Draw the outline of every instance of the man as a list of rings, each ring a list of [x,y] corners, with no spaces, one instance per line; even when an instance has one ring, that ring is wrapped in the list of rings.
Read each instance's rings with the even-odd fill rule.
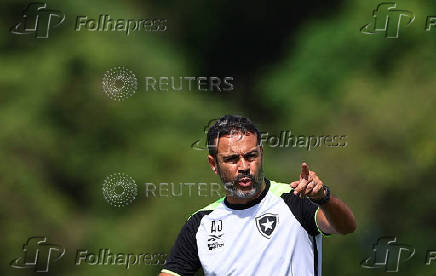
[[[178,275],[192,275],[202,266],[205,275],[321,275],[321,247],[322,235],[352,233],[357,228],[353,213],[346,204],[331,194],[329,188],[325,186],[315,172],[309,170],[306,163],[302,164],[299,180],[286,184],[275,182],[264,177],[263,166],[263,148],[260,144],[260,133],[250,120],[241,116],[226,115],[218,120],[208,131],[208,139],[209,151],[208,160],[212,170],[221,178],[227,196],[194,213],[182,228],[159,276]]]

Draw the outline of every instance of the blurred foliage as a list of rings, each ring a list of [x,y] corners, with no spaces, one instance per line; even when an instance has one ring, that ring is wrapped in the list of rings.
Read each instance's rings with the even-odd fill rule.
[[[192,149],[189,145],[204,135],[203,128],[209,120],[227,114],[242,114],[254,120],[261,130],[276,133],[286,130],[305,135],[347,135],[347,148],[323,147],[309,151],[296,148],[265,148],[265,175],[271,179],[289,183],[298,176],[299,164],[304,160],[317,172],[334,193],[350,205],[356,216],[359,227],[354,234],[323,239],[323,275],[379,275],[382,270],[367,270],[360,267],[360,262],[370,254],[373,243],[381,236],[396,235],[400,242],[412,245],[417,251],[415,258],[400,266],[400,275],[436,275],[436,264],[427,267],[424,262],[425,251],[436,248],[431,242],[436,229],[434,197],[436,189],[432,182],[436,175],[436,125],[432,122],[436,116],[436,79],[432,76],[436,57],[436,31],[424,32],[425,17],[436,12],[436,4],[429,1],[397,1],[399,8],[411,10],[416,14],[415,23],[402,27],[399,39],[385,39],[381,33],[369,36],[358,32],[369,21],[378,1],[316,1],[299,6],[291,2],[282,6],[271,2],[238,3],[227,1],[207,3],[200,1],[181,2],[105,1],[48,2],[48,8],[62,10],[67,16],[65,24],[52,30],[48,40],[9,34],[8,29],[19,21],[26,2],[2,1],[0,24],[3,34],[0,38],[0,127],[0,193],[1,275],[32,274],[30,270],[13,270],[8,265],[11,260],[22,255],[21,246],[30,236],[46,235],[49,242],[64,245],[66,254],[47,275],[156,275],[161,266],[133,266],[129,270],[115,266],[74,265],[76,249],[83,248],[96,252],[101,248],[110,248],[112,252],[139,253],[168,253],[183,223],[192,212],[213,201],[216,197],[189,196],[185,187],[181,197],[146,197],[144,183],[216,182],[220,181],[208,168],[206,152]],[[167,18],[168,31],[160,33],[135,32],[127,36],[121,32],[73,32],[75,16],[82,15],[97,19],[99,14],[109,14],[114,18]],[[234,76],[235,91],[216,93],[197,91],[165,92],[145,92],[143,78],[149,76]],[[122,103],[112,101],[102,93],[101,80],[105,71],[121,64],[135,72],[139,86],[137,93]],[[105,202],[100,189],[105,177],[116,172],[124,172],[135,179],[139,190],[138,198],[128,207],[114,208]]]

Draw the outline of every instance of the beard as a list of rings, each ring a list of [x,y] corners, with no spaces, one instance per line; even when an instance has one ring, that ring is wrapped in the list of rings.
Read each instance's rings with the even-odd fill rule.
[[[239,174],[234,178],[232,179],[223,175],[221,171],[219,166],[217,167],[219,175],[223,184],[224,189],[226,190],[226,194],[233,197],[241,199],[245,199],[250,198],[257,194],[260,190],[264,179],[263,165],[262,163],[257,174],[258,175],[248,174]],[[240,179],[248,178],[252,184],[250,189],[246,190],[247,189],[242,189],[239,185]]]

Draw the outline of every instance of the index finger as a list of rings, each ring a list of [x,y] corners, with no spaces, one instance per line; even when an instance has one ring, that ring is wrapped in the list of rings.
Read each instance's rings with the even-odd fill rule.
[[[309,171],[308,166],[306,162],[303,162],[301,166],[301,170],[300,177],[301,179],[305,179],[308,180],[309,175]]]

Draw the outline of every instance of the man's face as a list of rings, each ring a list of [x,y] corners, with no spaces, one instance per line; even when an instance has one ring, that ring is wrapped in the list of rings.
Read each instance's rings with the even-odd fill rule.
[[[259,192],[264,179],[263,168],[263,148],[257,144],[257,135],[246,131],[246,133],[234,133],[220,137],[217,149],[217,157],[215,161],[209,154],[209,162],[215,172],[219,175],[228,194],[236,198],[251,198]]]

